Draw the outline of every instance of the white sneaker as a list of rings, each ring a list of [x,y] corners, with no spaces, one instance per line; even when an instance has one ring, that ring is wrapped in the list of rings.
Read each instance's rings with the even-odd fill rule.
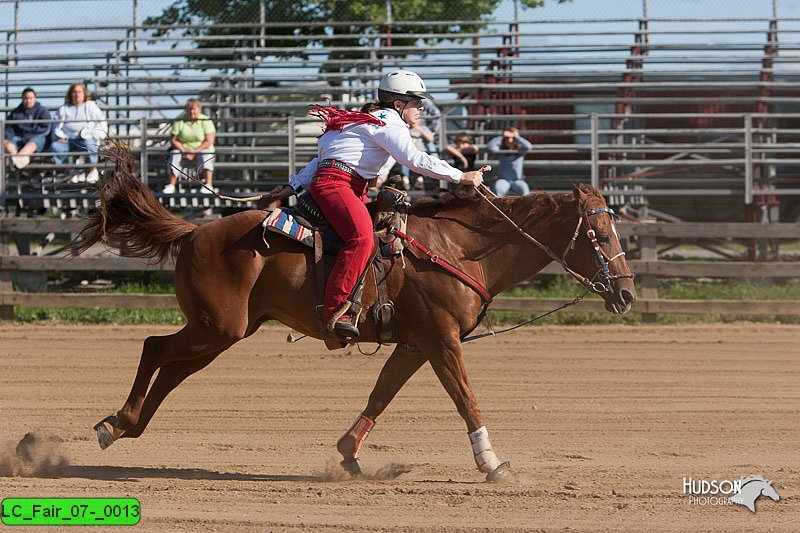
[[[11,156],[12,164],[18,169],[22,169],[26,167],[30,162],[30,157],[25,155],[15,155]]]
[[[175,186],[172,184],[168,184],[163,188],[162,193],[167,194],[174,194],[175,192]]]
[[[211,195],[215,194],[215,191],[212,189],[206,186],[207,187],[201,187],[200,192],[202,194],[206,194]]]
[[[93,167],[86,177],[86,181],[89,183],[96,183],[99,179],[99,173],[97,169]]]
[[[72,171],[71,172],[70,183],[77,183],[81,181],[85,181],[85,174],[79,172],[75,170],[74,170]]]

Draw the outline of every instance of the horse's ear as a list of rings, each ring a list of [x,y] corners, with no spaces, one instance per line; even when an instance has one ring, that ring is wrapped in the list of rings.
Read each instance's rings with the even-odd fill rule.
[[[574,196],[578,204],[582,205],[587,195],[578,184],[573,183],[572,187]]]

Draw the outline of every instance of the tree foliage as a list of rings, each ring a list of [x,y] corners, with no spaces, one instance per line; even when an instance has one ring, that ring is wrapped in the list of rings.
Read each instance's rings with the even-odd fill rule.
[[[342,47],[364,45],[371,41],[374,34],[386,30],[386,5],[384,0],[323,0],[304,2],[280,0],[264,0],[266,22],[286,23],[268,28],[270,39],[263,41],[266,47],[297,49],[279,51],[274,55],[293,56],[303,55],[301,50],[311,46],[335,46]],[[253,46],[253,41],[260,33],[260,0],[176,0],[159,15],[146,19],[145,24],[154,26],[153,36],[162,36],[174,33],[193,38],[199,48],[220,48]],[[392,0],[392,34],[469,33],[480,31],[502,0]],[[393,46],[411,45],[420,40],[431,46],[441,41],[437,36],[419,39],[393,39]],[[521,0],[523,8],[541,7],[545,0]],[[439,24],[402,25],[409,21],[437,21]],[[335,35],[353,35],[353,39],[336,39]],[[345,24],[348,22],[365,22],[374,24]],[[459,21],[479,21],[471,24],[463,24]]]

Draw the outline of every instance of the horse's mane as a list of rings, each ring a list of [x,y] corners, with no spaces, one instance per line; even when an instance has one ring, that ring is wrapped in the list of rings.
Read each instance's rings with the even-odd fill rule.
[[[409,214],[426,218],[431,218],[444,213],[457,216],[464,221],[478,217],[488,217],[499,220],[499,215],[487,205],[485,200],[477,194],[453,194],[448,192],[436,196],[419,198],[411,206]],[[565,204],[574,204],[574,195],[569,193],[560,193],[550,194],[543,192],[536,192],[523,196],[510,196],[502,198],[494,198],[490,201],[519,223],[529,218],[558,213]]]

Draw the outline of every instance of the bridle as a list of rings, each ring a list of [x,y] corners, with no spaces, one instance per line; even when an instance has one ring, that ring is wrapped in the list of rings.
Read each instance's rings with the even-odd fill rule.
[[[484,185],[474,188],[480,196],[527,240],[533,243],[543,251],[554,261],[560,264],[565,271],[571,275],[588,290],[599,294],[613,291],[612,286],[613,281],[624,278],[634,279],[634,274],[611,275],[609,266],[612,261],[624,256],[626,252],[622,251],[612,257],[608,256],[598,242],[596,232],[591,226],[589,218],[600,213],[606,213],[613,218],[619,216],[609,207],[593,209],[582,213],[579,211],[577,224],[574,232],[563,254],[559,256],[550,248],[533,237],[511,219],[484,194],[481,189],[486,189]],[[573,250],[581,229],[585,223],[586,229],[586,234],[592,245],[595,254],[598,270],[591,279],[580,274],[571,268],[567,262],[566,258],[570,251]]]
[[[613,219],[621,218],[609,207],[591,209],[579,215],[575,231],[562,256],[562,265],[566,265],[566,257],[574,247],[582,226],[586,226],[586,233],[595,253],[598,270],[592,279],[600,278],[600,282],[590,281],[586,284],[580,279],[587,280],[581,276],[577,279],[592,291],[599,293],[612,291],[611,282],[624,278],[634,279],[634,274],[611,275],[609,266],[612,261],[626,255],[623,250],[611,257],[604,251],[599,242],[595,231],[590,224],[589,217],[602,213],[607,213]]]

